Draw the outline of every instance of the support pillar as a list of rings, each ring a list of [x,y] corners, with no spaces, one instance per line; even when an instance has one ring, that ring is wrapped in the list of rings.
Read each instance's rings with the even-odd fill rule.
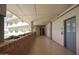
[[[33,27],[34,25],[32,20],[31,25],[31,32],[33,32]]]
[[[6,4],[1,4],[0,7],[0,43],[4,42],[4,18],[6,15]]]

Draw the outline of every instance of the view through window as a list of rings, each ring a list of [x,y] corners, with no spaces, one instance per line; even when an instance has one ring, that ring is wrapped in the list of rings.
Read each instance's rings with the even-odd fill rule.
[[[10,14],[6,16],[4,22],[4,39],[6,39],[10,37],[15,36],[23,35],[27,33],[31,32],[31,26],[29,22],[28,24],[25,20],[21,19],[20,19],[14,15],[9,12],[8,13]]]

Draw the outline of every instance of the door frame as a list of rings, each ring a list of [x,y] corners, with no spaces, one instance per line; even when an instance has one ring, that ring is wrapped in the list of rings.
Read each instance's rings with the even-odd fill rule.
[[[66,48],[67,46],[66,46],[66,21],[73,18],[75,18],[75,26],[76,26],[76,16],[73,16],[64,20],[64,46]],[[75,35],[76,35],[76,27],[75,27]],[[76,42],[75,42],[75,45],[76,45]],[[75,38],[76,39],[76,37]],[[75,40],[76,41],[76,40]],[[76,46],[75,46],[76,47]],[[76,51],[75,52],[76,52]]]

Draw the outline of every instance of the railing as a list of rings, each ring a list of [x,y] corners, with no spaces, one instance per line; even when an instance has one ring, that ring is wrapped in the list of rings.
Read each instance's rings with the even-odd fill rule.
[[[23,36],[20,38],[16,39],[12,41],[12,39],[10,42],[2,43],[5,45],[1,45],[0,48],[0,54],[4,54],[13,55],[20,55],[29,54],[30,52],[30,50],[34,42],[35,36],[36,38],[36,33],[34,32],[32,33],[31,33],[27,35]]]

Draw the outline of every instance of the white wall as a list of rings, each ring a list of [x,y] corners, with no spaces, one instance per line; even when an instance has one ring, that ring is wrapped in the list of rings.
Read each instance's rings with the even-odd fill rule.
[[[46,25],[45,30],[45,32],[47,37],[50,38],[50,22]]]
[[[52,26],[52,39],[61,45],[64,46],[64,34],[61,34],[61,32],[64,32],[64,20],[65,20],[71,17],[76,16],[76,46],[77,54],[79,54],[79,6],[73,9],[69,12],[64,15],[55,21],[51,23],[53,23]]]

